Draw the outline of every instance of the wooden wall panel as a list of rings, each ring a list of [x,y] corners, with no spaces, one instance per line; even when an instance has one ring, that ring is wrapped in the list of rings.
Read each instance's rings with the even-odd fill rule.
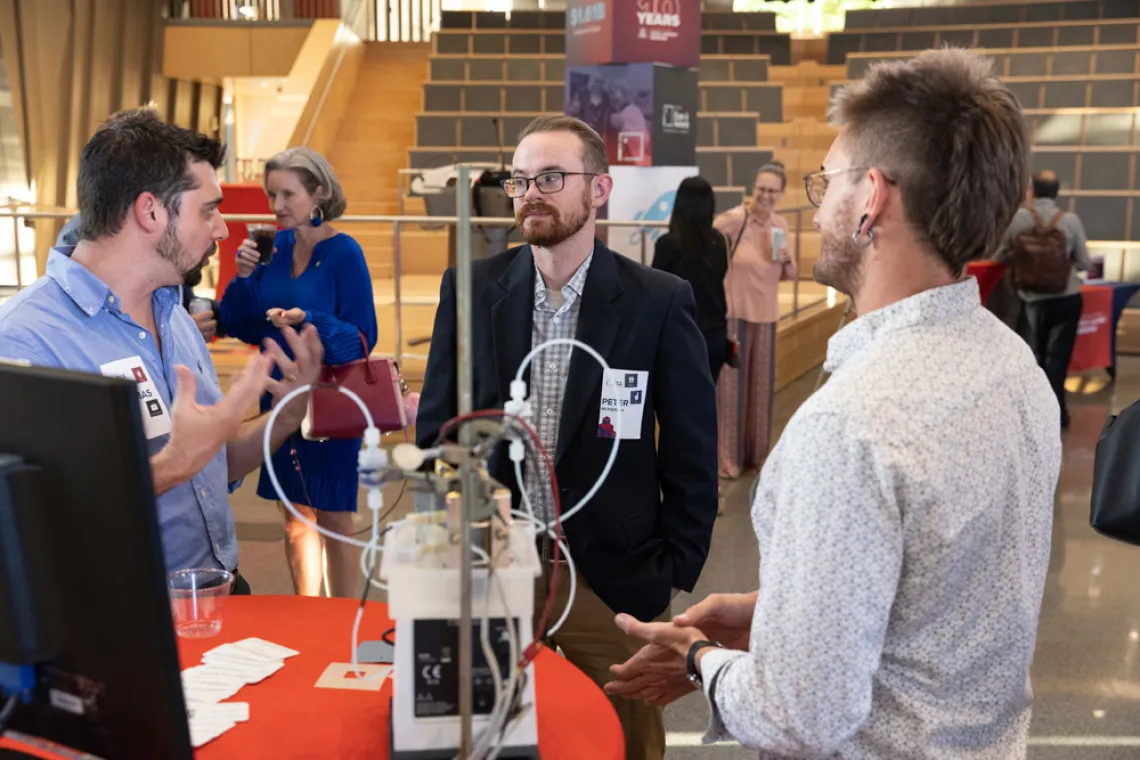
[[[221,95],[218,83],[169,80],[161,74],[163,31],[161,4],[152,0],[0,0],[0,44],[3,48],[30,179],[35,182],[38,206],[49,208],[74,208],[77,200],[75,186],[79,158],[83,145],[106,118],[121,109],[138,107],[153,100],[166,120],[217,135]],[[61,222],[37,222],[37,262],[40,272]]]

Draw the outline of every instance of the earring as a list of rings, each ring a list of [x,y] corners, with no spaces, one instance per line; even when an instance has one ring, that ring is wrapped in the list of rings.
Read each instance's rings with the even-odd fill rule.
[[[868,215],[864,214],[861,218],[857,227],[852,235],[852,239],[855,245],[860,248],[865,249],[871,246],[874,242],[874,233],[873,226],[868,227],[865,233],[865,240],[861,238],[861,232],[868,219]]]
[[[315,206],[311,211],[309,216],[310,224],[314,227],[320,227],[324,220],[324,214],[323,209],[319,206]]]

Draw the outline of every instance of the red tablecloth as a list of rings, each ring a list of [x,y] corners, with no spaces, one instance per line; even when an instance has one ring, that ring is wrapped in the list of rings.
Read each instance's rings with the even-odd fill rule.
[[[1081,287],[1082,303],[1082,311],[1077,338],[1068,370],[1071,375],[1091,370],[1110,367],[1114,365],[1112,333],[1114,325],[1113,316],[1113,300],[1114,290],[1111,286],[1099,285],[1085,285]]]
[[[981,297],[981,302],[985,303],[986,299],[1008,269],[1008,264],[991,261],[976,261],[968,263],[967,274],[977,278]]]
[[[330,662],[350,662],[350,635],[358,600],[272,596],[233,597],[228,603],[221,635],[203,640],[178,639],[183,669],[200,663],[203,652],[221,644],[255,635],[302,652],[287,661],[285,667],[261,683],[244,687],[231,701],[250,703],[250,721],[239,725],[194,753],[201,760],[231,760],[235,758],[322,758],[379,760],[388,757],[390,680],[379,692],[370,692],[313,688]],[[603,692],[578,669],[552,651],[542,650],[535,663],[536,695],[540,752],[545,760],[623,760],[624,738],[616,714]],[[369,603],[361,627],[360,640],[377,640],[390,625],[385,604]],[[33,751],[0,739],[0,746]]]

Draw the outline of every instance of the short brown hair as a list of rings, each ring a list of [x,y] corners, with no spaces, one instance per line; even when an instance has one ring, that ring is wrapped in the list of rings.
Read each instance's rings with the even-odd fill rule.
[[[918,235],[927,242],[957,277],[969,261],[986,256],[996,249],[1023,198],[1029,175],[1029,131],[1016,98],[992,72],[989,60],[961,49],[930,50],[906,61],[881,63],[870,67],[863,81],[841,89],[831,103],[830,122],[841,129],[854,166],[876,167],[898,185],[907,218]]]
[[[605,143],[595,130],[584,122],[573,117],[558,115],[538,117],[519,132],[517,142],[521,143],[523,139],[535,133],[548,132],[571,132],[579,137],[583,145],[582,158],[586,170],[600,174],[608,171],[608,163]]]
[[[309,148],[301,146],[287,149],[275,155],[267,162],[264,174],[265,188],[268,192],[268,177],[271,171],[286,170],[293,171],[307,192],[315,197],[325,220],[332,221],[343,215],[346,208],[346,200],[340,183],[329,162],[323,156]],[[318,196],[318,190],[324,190]]]
[[[216,170],[224,161],[225,149],[222,143],[201,133],[164,122],[156,109],[144,107],[116,113],[103,123],[81,151],[78,173],[79,239],[91,241],[118,234],[122,229],[132,206],[142,193],[151,192],[173,217],[179,215],[181,194],[198,187],[190,168],[192,162],[205,162]]]

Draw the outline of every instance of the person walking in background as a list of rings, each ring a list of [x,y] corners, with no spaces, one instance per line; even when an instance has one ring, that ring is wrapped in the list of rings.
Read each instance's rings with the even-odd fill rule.
[[[1082,311],[1081,280],[1077,273],[1088,270],[1090,265],[1086,232],[1078,216],[1059,208],[1056,201],[1061,183],[1053,171],[1043,171],[1034,175],[1032,182],[1032,200],[1014,216],[995,258],[999,261],[1012,263],[1011,275],[1019,296],[1024,302],[1027,337],[1040,367],[1045,371],[1060,406],[1062,428],[1068,428],[1070,421],[1064,385],[1076,340]]]
[[[727,358],[726,305],[724,282],[727,273],[728,255],[726,237],[713,227],[715,208],[715,195],[711,186],[705,179],[696,176],[687,178],[679,185],[670,220],[669,231],[656,240],[652,267],[675,275],[689,282],[694,292],[697,312],[697,323],[706,341],[712,378],[716,381]]]
[[[358,242],[328,224],[343,214],[346,204],[339,182],[327,160],[310,149],[292,148],[272,157],[265,167],[264,186],[279,227],[272,259],[262,266],[255,242],[246,239],[238,250],[237,277],[228,285],[222,300],[222,325],[228,334],[253,345],[277,336],[284,327],[314,324],[324,347],[326,364],[337,365],[365,358],[377,342],[377,321],[369,271]],[[357,456],[361,440],[308,441],[296,435],[274,455],[273,466],[287,497],[306,518],[343,535],[352,532],[358,492]],[[353,596],[358,568],[353,548],[338,541],[324,541],[328,575],[324,578],[321,536],[309,525],[299,520],[279,502],[285,518],[286,553],[296,593],[307,596],[319,596],[323,576],[329,596]],[[263,468],[258,490],[259,497],[273,501],[279,498]]]
[[[720,477],[736,479],[745,471],[760,468],[768,456],[771,431],[771,415],[774,387],[776,326],[779,319],[779,282],[797,277],[796,264],[789,254],[787,243],[788,223],[773,210],[783,197],[787,182],[784,164],[774,161],[762,166],[755,178],[752,197],[717,218],[714,225],[728,238],[730,264],[725,282],[729,339],[736,342],[738,349],[738,367],[728,367],[720,375],[717,386]]]

